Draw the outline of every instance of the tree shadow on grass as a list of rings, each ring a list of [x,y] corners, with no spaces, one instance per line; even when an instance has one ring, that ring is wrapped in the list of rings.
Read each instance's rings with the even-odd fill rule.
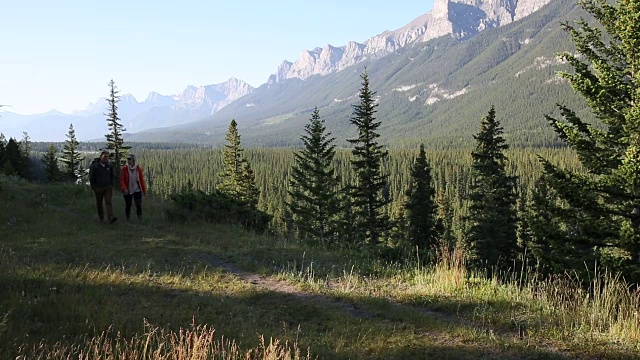
[[[562,355],[554,351],[534,350],[519,354],[522,349],[505,350],[465,343],[454,334],[463,331],[455,326],[443,327],[427,322],[379,317],[367,318],[355,316],[345,309],[288,294],[242,289],[227,293],[221,292],[182,290],[153,285],[125,284],[95,284],[81,283],[74,280],[53,280],[42,273],[40,277],[14,277],[0,276],[0,293],[4,294],[0,304],[0,312],[9,312],[6,331],[0,335],[0,348],[7,349],[3,355],[14,357],[18,344],[37,345],[41,340],[50,344],[57,341],[71,343],[78,342],[83,335],[95,336],[113,326],[112,333],[120,332],[124,338],[142,333],[144,318],[153,325],[172,330],[187,328],[192,324],[207,324],[216,329],[218,336],[236,340],[245,350],[258,345],[258,334],[283,340],[296,341],[301,349],[309,348],[314,356],[330,359],[419,359],[430,358],[469,359],[532,358],[561,359]]]
[[[154,285],[120,284],[82,284],[71,281],[46,280],[46,273],[40,278],[13,279],[0,275],[0,294],[9,294],[6,301],[0,300],[0,317],[9,311],[9,333],[22,342],[35,343],[34,339],[44,338],[49,340],[74,339],[84,334],[96,335],[113,325],[114,329],[130,335],[142,331],[143,318],[155,325],[175,329],[188,326],[193,322],[210,324],[227,337],[236,339],[248,347],[257,345],[257,334],[291,340],[298,338],[303,346],[322,358],[423,358],[440,354],[446,358],[563,358],[563,352],[544,349],[544,345],[528,343],[529,338],[518,338],[518,328],[503,324],[478,325],[459,317],[458,313],[469,313],[482,306],[505,310],[510,305],[506,303],[439,298],[424,299],[403,304],[397,304],[384,299],[366,297],[341,299],[315,294],[275,291],[268,288],[232,290],[228,292],[183,291]],[[180,269],[193,270],[193,266],[216,268],[238,275],[239,269],[229,262],[224,267],[226,257],[218,252],[188,243],[183,245],[176,241],[150,241],[109,229],[113,234],[112,242],[102,240],[78,245],[79,249],[65,249],[70,243],[55,249],[32,248],[30,261],[61,270],[74,265],[87,271],[103,271],[107,265],[126,267],[130,273],[149,271],[159,277],[173,275]],[[637,355],[613,350],[600,353],[595,350],[589,359],[628,359]],[[460,341],[471,336],[471,346]],[[504,343],[515,344],[505,351]],[[477,343],[493,343],[481,348]],[[267,268],[265,275],[275,275]]]

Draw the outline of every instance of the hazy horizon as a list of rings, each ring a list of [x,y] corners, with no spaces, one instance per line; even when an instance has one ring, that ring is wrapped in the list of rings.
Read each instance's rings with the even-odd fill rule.
[[[346,2],[333,0],[321,3],[301,3],[293,1],[234,3],[185,2],[179,7],[163,3],[114,1],[108,4],[94,4],[75,0],[62,3],[10,2],[0,13],[0,22],[12,30],[12,36],[0,39],[0,79],[4,85],[0,90],[0,104],[10,105],[1,110],[22,114],[39,114],[55,110],[67,114],[83,109],[108,93],[107,84],[113,78],[122,94],[131,94],[139,101],[144,101],[151,91],[166,95],[178,95],[189,85],[198,86],[222,83],[233,77],[244,81],[255,87],[263,85],[283,60],[295,61],[302,51],[326,45],[343,46],[349,41],[361,42],[384,31],[400,28],[433,8],[433,0],[422,3],[406,2],[389,4],[379,0],[365,2],[361,0]]]

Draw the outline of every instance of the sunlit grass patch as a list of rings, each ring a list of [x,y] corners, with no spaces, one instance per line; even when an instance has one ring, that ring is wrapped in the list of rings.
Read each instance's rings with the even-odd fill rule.
[[[190,328],[170,331],[151,325],[145,321],[144,332],[140,335],[135,335],[129,338],[123,338],[120,333],[115,333],[110,329],[103,332],[97,336],[85,339],[79,344],[67,344],[59,342],[51,346],[40,344],[31,348],[22,348],[17,359],[52,359],[107,360],[115,359],[130,360],[169,360],[191,360],[208,359],[231,360],[259,359],[266,360],[302,360],[311,358],[308,349],[305,353],[299,349],[295,343],[283,342],[277,339],[266,341],[264,337],[260,337],[259,345],[253,349],[243,350],[234,341],[223,337],[217,338],[214,329],[206,325],[194,325]]]
[[[254,235],[234,226],[199,223],[174,223],[162,215],[161,204],[151,197],[144,200],[151,216],[142,223],[119,222],[113,226],[97,223],[91,198],[67,196],[79,190],[62,185],[50,188],[21,182],[11,185],[11,201],[5,191],[0,196],[0,357],[15,358],[20,345],[23,356],[56,356],[114,345],[117,338],[131,345],[146,342],[153,331],[153,345],[192,349],[175,339],[184,331],[195,331],[202,340],[214,332],[217,345],[209,347],[231,354],[233,345],[241,358],[252,350],[269,347],[269,339],[276,339],[294,357],[296,349],[308,349],[318,358],[343,359],[366,358],[376,359],[433,358],[487,359],[518,358],[564,358],[573,354],[626,359],[640,354],[637,344],[638,324],[632,309],[638,305],[637,295],[615,277],[599,276],[598,290],[581,290],[569,279],[540,280],[533,275],[502,280],[466,270],[460,253],[441,253],[433,265],[423,266],[412,257],[403,262],[390,263],[356,252],[303,248],[299,243],[267,235]],[[241,274],[247,274],[272,283],[284,282],[289,292],[262,286]],[[123,342],[109,351],[124,349]],[[144,318],[152,325],[141,328]],[[19,217],[12,226],[7,219]],[[48,205],[33,209],[35,203]],[[202,324],[198,333],[193,324]]]
[[[387,275],[382,271],[377,275],[371,275],[369,267],[363,272],[355,266],[344,268],[336,276],[331,276],[317,266],[312,259],[291,262],[280,271],[280,276],[301,283],[306,289],[357,302],[374,298],[386,300],[378,306],[383,309],[389,302],[418,307],[451,315],[474,326],[469,332],[472,336],[474,331],[487,335],[495,331],[512,333],[514,338],[527,338],[542,341],[568,342],[579,348],[588,347],[595,343],[606,344],[636,352],[640,351],[640,291],[632,288],[617,277],[607,273],[595,274],[589,289],[585,289],[568,275],[544,280],[531,271],[520,277],[506,275],[502,281],[496,277],[488,278],[483,273],[467,271],[461,253],[443,253],[435,264],[426,267],[409,262],[393,266],[395,270]]]

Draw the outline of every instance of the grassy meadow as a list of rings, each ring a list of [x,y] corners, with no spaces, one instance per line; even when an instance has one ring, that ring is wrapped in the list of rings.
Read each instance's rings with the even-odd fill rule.
[[[0,359],[425,359],[640,359],[640,293],[612,275],[596,273],[590,289],[581,289],[570,275],[549,280],[539,280],[532,271],[504,282],[466,271],[460,252],[442,250],[435,266],[421,267],[416,258],[388,265],[355,252],[332,252],[305,248],[289,240],[245,232],[240,227],[197,223],[176,223],[165,217],[166,204],[151,196],[143,198],[144,222],[124,222],[124,200],[114,194],[114,209],[120,220],[112,226],[98,222],[90,189],[74,185],[39,185],[0,176]]]

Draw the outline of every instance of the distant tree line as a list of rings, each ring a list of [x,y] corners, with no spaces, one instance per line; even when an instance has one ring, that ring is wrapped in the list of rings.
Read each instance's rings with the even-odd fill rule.
[[[23,133],[23,138],[19,141],[13,138],[7,140],[4,135],[0,132],[0,173],[9,176],[16,176],[27,179],[31,177],[30,166],[31,168],[30,149],[30,139],[27,133]]]

